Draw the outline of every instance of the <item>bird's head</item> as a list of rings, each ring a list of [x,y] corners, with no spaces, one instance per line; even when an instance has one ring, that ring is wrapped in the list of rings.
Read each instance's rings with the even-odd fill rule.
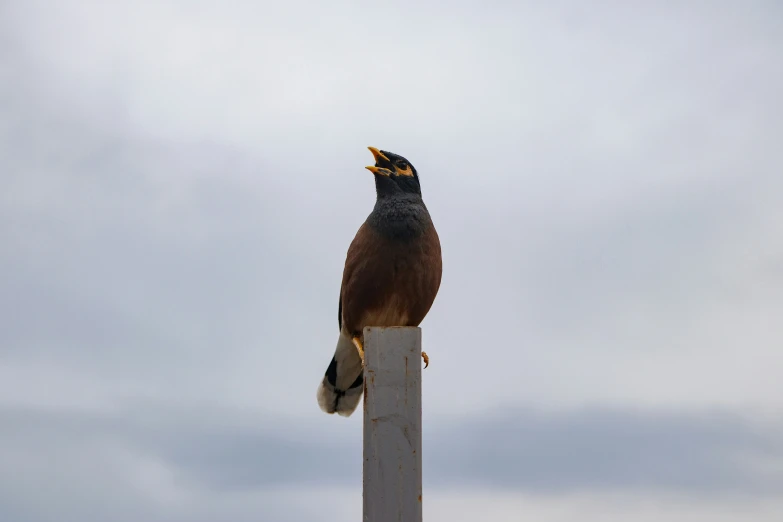
[[[421,189],[416,169],[408,160],[401,156],[387,151],[380,150],[374,147],[368,147],[375,159],[375,165],[365,167],[374,174],[378,196],[388,196],[396,194],[414,194],[421,195]]]

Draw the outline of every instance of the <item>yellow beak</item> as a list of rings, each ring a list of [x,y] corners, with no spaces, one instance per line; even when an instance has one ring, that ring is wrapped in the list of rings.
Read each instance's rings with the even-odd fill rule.
[[[380,159],[386,160],[384,161],[389,162],[391,161],[377,148],[373,147],[368,147],[368,148],[372,153],[377,163]]]
[[[374,166],[367,166],[366,169],[369,170],[375,174],[386,176],[391,176],[392,172],[388,169],[378,167]]]

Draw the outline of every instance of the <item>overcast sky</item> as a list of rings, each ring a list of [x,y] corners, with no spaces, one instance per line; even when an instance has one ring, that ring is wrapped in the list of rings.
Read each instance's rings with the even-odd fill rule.
[[[372,5],[354,2],[0,0],[0,519],[4,522],[163,522],[359,520],[361,513],[361,414],[346,419],[321,413],[314,395],[337,341],[337,301],[346,248],[375,202],[369,145],[402,154],[415,165],[443,246],[444,272],[440,293],[421,329],[431,362],[424,375],[424,515],[429,521],[780,521],[783,516],[783,173],[783,7],[777,2],[594,2],[401,2]]]

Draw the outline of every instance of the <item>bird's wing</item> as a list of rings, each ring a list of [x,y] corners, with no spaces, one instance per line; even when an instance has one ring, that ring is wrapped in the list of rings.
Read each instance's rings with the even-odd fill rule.
[[[342,328],[343,301],[346,287],[351,278],[356,268],[357,263],[362,257],[360,253],[362,243],[366,241],[367,233],[367,225],[365,221],[359,228],[347,251],[340,291],[338,307],[338,325],[341,332]]]

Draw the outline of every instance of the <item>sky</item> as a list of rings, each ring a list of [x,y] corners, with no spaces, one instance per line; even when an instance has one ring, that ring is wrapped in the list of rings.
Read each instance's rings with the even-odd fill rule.
[[[456,521],[779,521],[783,515],[783,330],[783,188],[780,153],[783,132],[783,9],[778,2],[575,2],[395,2],[104,1],[0,1],[0,520],[7,522],[157,522],[358,520],[361,516],[362,416],[326,416],[316,405],[316,389],[337,344],[337,300],[347,247],[375,202],[369,145],[401,154],[415,165],[442,244],[444,272],[439,295],[421,327],[430,365],[423,373],[424,519]]]

